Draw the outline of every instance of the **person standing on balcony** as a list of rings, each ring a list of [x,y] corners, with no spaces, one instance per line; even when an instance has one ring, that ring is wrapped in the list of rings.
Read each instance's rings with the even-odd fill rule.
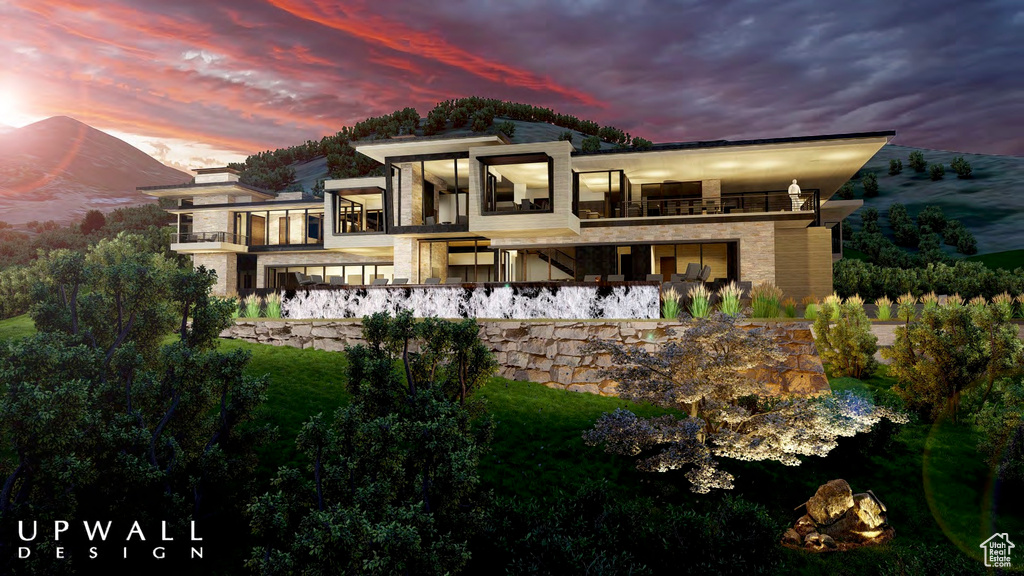
[[[803,202],[801,198],[801,189],[794,178],[788,189],[788,193],[791,199],[792,207],[792,211],[798,211],[801,209]]]

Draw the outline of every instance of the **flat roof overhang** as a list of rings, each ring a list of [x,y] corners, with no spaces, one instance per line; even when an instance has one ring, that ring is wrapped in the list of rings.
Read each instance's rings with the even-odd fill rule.
[[[822,200],[826,200],[894,136],[894,131],[854,134],[742,141],[736,142],[721,141],[658,146],[649,150],[611,150],[588,154],[573,153],[572,164],[574,171],[581,172],[612,170],[623,170],[633,185],[669,181],[687,181],[720,180],[722,193],[786,190],[794,178],[802,188],[820,190]]]
[[[231,196],[249,196],[265,200],[273,199],[277,197],[276,193],[237,182],[214,182],[198,184],[193,183],[180,185],[141,187],[136,188],[137,191],[157,198],[190,198],[204,196],[226,195]]]
[[[171,243],[170,250],[175,252],[189,254],[220,253],[244,253],[248,252],[248,246],[225,242],[193,242],[189,243]]]
[[[357,152],[367,156],[383,164],[387,157],[428,155],[432,154],[466,152],[475,147],[501,145],[508,143],[498,135],[482,135],[465,137],[432,139],[426,138],[394,139],[362,144],[357,143],[353,145]]]
[[[863,205],[863,200],[837,200],[833,199],[822,203],[820,210],[822,223],[840,222],[851,215]]]
[[[364,178],[330,179],[324,181],[324,188],[325,192],[336,192],[346,195],[375,194],[379,193],[386,188],[386,179],[383,177],[368,177]]]

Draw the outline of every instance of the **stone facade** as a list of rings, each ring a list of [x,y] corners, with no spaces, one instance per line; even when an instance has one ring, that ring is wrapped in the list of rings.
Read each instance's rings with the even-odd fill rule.
[[[213,294],[225,296],[231,296],[237,294],[237,255],[233,253],[197,253],[192,255],[194,267],[204,266],[217,272],[217,280],[212,289]]]
[[[611,365],[611,354],[593,354],[586,350],[586,343],[596,340],[610,340],[652,349],[669,339],[668,329],[680,328],[683,324],[673,321],[495,321],[479,320],[481,340],[492,350],[499,365],[498,375],[510,379],[536,381],[553,388],[611,396],[617,396],[617,383],[604,377],[601,370]],[[221,336],[268,344],[342,352],[346,346],[363,342],[361,321],[357,319],[328,321],[274,320],[241,320],[224,332]],[[787,356],[781,369],[777,373],[767,374],[772,392],[776,394],[818,395],[829,391],[829,385],[813,342],[809,323],[769,323],[773,335]]]

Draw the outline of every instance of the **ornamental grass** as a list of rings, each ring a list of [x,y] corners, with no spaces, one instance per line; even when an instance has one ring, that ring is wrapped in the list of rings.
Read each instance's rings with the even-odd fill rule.
[[[779,317],[780,311],[780,306],[783,295],[782,291],[773,282],[762,282],[753,287],[750,293],[752,312],[752,317],[757,318],[775,318]]]
[[[662,308],[662,316],[667,319],[677,319],[680,311],[680,294],[673,288],[671,287],[661,292]]]
[[[719,311],[730,316],[738,316],[741,311],[741,304],[742,290],[736,282],[733,281],[719,289],[718,294],[720,300],[719,307]]]
[[[875,300],[875,306],[877,307],[876,316],[876,320],[885,321],[892,319],[892,302],[887,296],[883,296]]]
[[[692,317],[697,318],[704,318],[709,315],[711,306],[710,305],[711,294],[703,284],[698,284],[688,291],[689,303],[689,311]]]

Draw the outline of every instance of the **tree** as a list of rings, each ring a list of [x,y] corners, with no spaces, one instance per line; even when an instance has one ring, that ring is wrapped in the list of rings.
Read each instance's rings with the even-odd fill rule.
[[[863,309],[863,300],[853,295],[838,306],[829,300],[823,301],[814,323],[815,343],[823,362],[830,365],[835,376],[846,376],[862,379],[872,374],[877,366],[874,355],[877,350],[877,338],[871,332],[871,323]]]
[[[353,396],[351,404],[338,410],[330,421],[319,414],[306,423],[296,442],[299,449],[308,459],[308,472],[282,468],[274,482],[275,490],[258,497],[249,507],[252,531],[262,540],[247,564],[264,573],[281,573],[298,569],[321,574],[442,574],[458,571],[469,558],[468,540],[484,519],[478,495],[477,464],[490,439],[490,424],[475,425],[473,415],[480,408],[464,401],[469,392],[492,374],[497,364],[479,341],[477,324],[472,320],[455,324],[431,318],[417,324],[407,311],[392,319],[384,313],[364,319],[364,338],[367,343],[349,349],[348,386]]]
[[[81,233],[87,235],[104,227],[106,223],[106,218],[103,213],[98,210],[89,210],[85,215],[80,226]]]
[[[582,151],[589,152],[600,150],[601,145],[601,141],[599,137],[595,136],[589,136],[584,138],[582,142]]]
[[[140,238],[123,233],[113,240],[101,240],[86,254],[57,250],[44,260],[45,273],[33,292],[32,315],[39,333],[0,350],[0,486],[0,534],[11,534],[11,522],[40,515],[69,520],[102,518],[165,521],[177,527],[190,520],[223,520],[226,514],[237,514],[228,495],[246,491],[256,464],[254,449],[270,431],[251,424],[268,383],[241,375],[249,356],[241,351],[225,354],[212,350],[218,334],[229,322],[234,303],[208,296],[216,275],[206,269],[183,270],[161,256],[139,250]],[[179,338],[169,345],[161,342],[174,328]],[[0,571],[4,571],[6,558],[0,558]]]
[[[975,425],[982,434],[977,446],[997,478],[1003,481],[1017,481],[1024,480],[1024,381],[1020,377],[1001,379],[997,393],[993,399],[981,407]]]
[[[879,189],[876,173],[870,172],[865,174],[861,181],[864,188],[864,193],[866,198],[878,197]]]
[[[892,360],[888,372],[900,382],[894,389],[908,404],[933,418],[948,414],[955,422],[959,416],[962,391],[987,372],[990,359],[984,332],[973,320],[971,309],[954,301],[944,305],[923,309],[919,319],[904,326],[896,326],[895,341],[892,347],[882,350],[883,357]]]
[[[513,122],[509,121],[504,121],[496,125],[496,129],[500,132],[511,138],[515,135],[516,130],[516,126]]]
[[[908,160],[910,166],[916,173],[924,173],[928,165],[921,151],[912,151],[909,155]]]
[[[891,177],[897,175],[901,173],[903,168],[902,161],[898,159],[890,159],[888,173]]]
[[[766,328],[741,329],[731,317],[716,312],[711,318],[695,320],[680,338],[671,340],[654,351],[607,342],[594,344],[597,350],[610,353],[612,366],[605,375],[619,382],[620,397],[676,410],[684,416],[669,414],[645,419],[623,408],[603,415],[583,437],[588,445],[603,444],[608,452],[642,457],[636,464],[639,470],[660,472],[689,467],[685,475],[695,493],[707,493],[713,488],[732,489],[733,476],[720,468],[716,457],[758,461],[771,460],[788,465],[800,465],[798,456],[825,455],[836,446],[836,438],[867,430],[882,417],[903,421],[901,416],[883,407],[874,407],[868,399],[854,395],[838,394],[815,398],[780,398],[771,396],[765,381],[782,357]]]
[[[969,162],[961,156],[954,158],[951,162],[950,167],[957,175],[958,179],[967,179],[971,178],[972,172],[972,168]]]
[[[934,232],[940,234],[944,232],[947,224],[947,220],[940,206],[931,205],[926,207],[917,215],[917,223],[923,235],[929,232]],[[927,226],[928,230],[924,230]]]
[[[653,142],[644,138],[640,137],[636,137],[632,139],[631,147],[635,149],[642,150],[650,150],[653,146]]]
[[[850,182],[846,182],[839,189],[837,192],[837,196],[841,199],[845,200],[849,200],[854,199],[855,192],[854,185]]]
[[[942,164],[929,164],[929,176],[932,181],[937,181],[943,179],[945,172]]]
[[[881,229],[878,223],[878,210],[872,207],[866,207],[861,213],[861,219],[862,223],[861,230],[866,233],[880,233]]]
[[[563,131],[559,136],[559,140],[562,141],[567,141],[571,143],[572,143],[573,139],[573,134],[572,132],[567,130],[568,131]]]

